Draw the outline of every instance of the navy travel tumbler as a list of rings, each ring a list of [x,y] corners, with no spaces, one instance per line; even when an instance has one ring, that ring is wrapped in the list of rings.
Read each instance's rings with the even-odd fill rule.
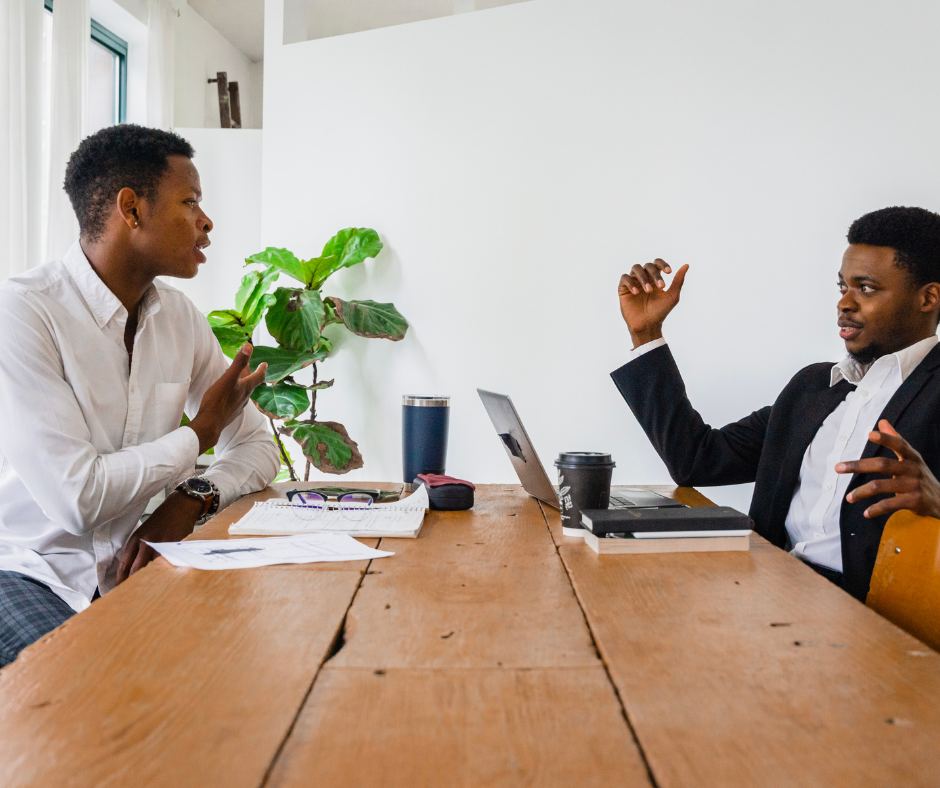
[[[412,483],[417,476],[424,473],[443,474],[446,466],[450,404],[450,396],[402,396],[402,446],[403,478],[406,483]]]

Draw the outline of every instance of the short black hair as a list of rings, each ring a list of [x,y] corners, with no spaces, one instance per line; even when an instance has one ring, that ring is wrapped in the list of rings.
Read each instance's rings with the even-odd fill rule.
[[[897,266],[908,269],[917,287],[933,282],[940,282],[940,215],[922,208],[897,206],[886,208],[869,213],[854,221],[850,227],[847,236],[848,243],[889,247],[895,249]]]
[[[121,124],[103,129],[83,140],[71,156],[66,169],[64,187],[77,216],[82,236],[95,241],[101,234],[115,198],[122,188],[130,188],[142,198],[154,201],[160,180],[169,167],[168,156],[179,155],[192,159],[194,151],[189,142],[173,132],[131,124]]]

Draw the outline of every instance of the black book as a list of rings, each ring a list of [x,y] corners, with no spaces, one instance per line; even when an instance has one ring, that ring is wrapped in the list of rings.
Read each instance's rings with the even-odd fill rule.
[[[710,531],[748,530],[753,528],[751,518],[731,507],[710,507],[684,507],[617,509],[589,509],[581,511],[581,523],[587,530],[598,536],[614,533]]]

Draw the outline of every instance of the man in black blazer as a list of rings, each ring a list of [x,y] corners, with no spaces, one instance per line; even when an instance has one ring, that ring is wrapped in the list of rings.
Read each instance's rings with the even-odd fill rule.
[[[921,209],[895,207],[866,214],[851,225],[839,275],[838,326],[848,354],[844,361],[813,364],[798,372],[772,404],[718,430],[707,425],[689,402],[680,373],[662,334],[662,323],[678,302],[688,265],[679,268],[668,290],[661,275],[672,271],[661,258],[623,275],[619,285],[620,308],[633,340],[634,358],[611,376],[678,485],[703,486],[756,482],[750,512],[757,532],[779,547],[787,549],[861,601],[867,594],[884,525],[889,515],[900,508],[940,518],[940,349],[936,332],[940,315],[940,215]]]

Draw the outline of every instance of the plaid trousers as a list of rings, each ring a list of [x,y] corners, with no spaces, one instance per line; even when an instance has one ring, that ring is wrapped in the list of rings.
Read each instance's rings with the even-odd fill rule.
[[[13,571],[0,571],[0,668],[14,661],[21,650],[52,630],[74,615],[75,611],[43,583]]]

